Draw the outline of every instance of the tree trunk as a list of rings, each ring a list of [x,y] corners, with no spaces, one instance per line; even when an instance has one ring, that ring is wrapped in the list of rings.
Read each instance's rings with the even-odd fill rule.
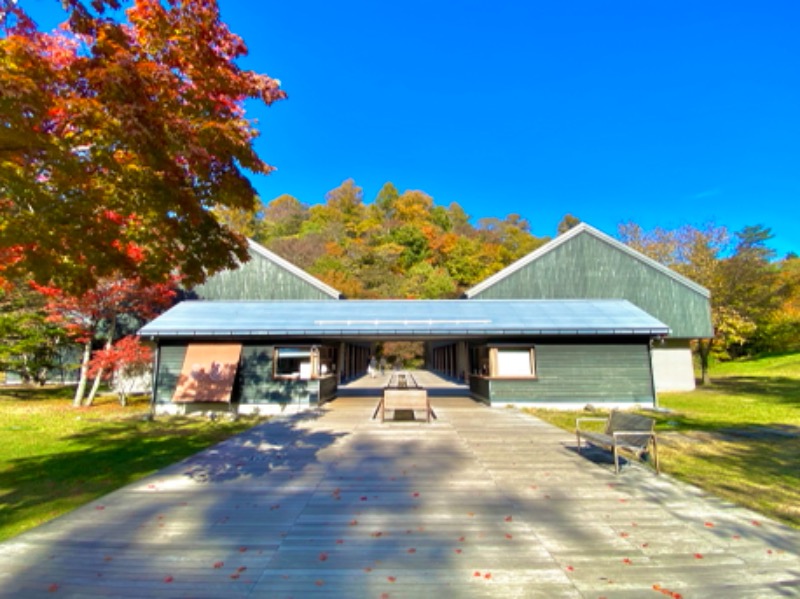
[[[91,357],[91,340],[85,343],[84,350],[81,363],[79,380],[73,402],[73,407],[81,407],[87,383],[89,362]]]
[[[85,403],[86,406],[92,406],[95,397],[99,388],[104,370],[99,370],[94,379],[92,387],[88,396]]]
[[[698,354],[700,358],[701,374],[701,378],[700,385],[706,385],[710,384],[710,379],[708,366],[709,358],[711,351],[713,339],[703,340],[702,339],[698,341]]]

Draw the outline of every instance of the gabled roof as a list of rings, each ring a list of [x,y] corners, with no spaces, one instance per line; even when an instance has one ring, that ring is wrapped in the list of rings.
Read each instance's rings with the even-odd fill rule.
[[[248,238],[249,249],[256,254],[272,262],[301,279],[310,285],[315,287],[325,294],[330,296],[335,299],[339,299],[343,296],[341,292],[329,286],[310,274],[261,245],[253,240]]]
[[[464,337],[552,335],[566,336],[585,335],[631,335],[660,336],[669,334],[669,327],[626,300],[493,300],[475,301],[453,300],[348,300],[333,302],[321,300],[289,301],[205,301],[199,300],[180,303],[142,328],[138,335],[149,337],[187,338],[276,337],[400,338],[419,337]]]
[[[531,253],[491,276],[465,292],[462,297],[472,298],[535,261],[552,252],[557,248],[582,234],[588,234],[626,254],[653,269],[663,274],[706,298],[710,298],[710,292],[704,287],[679,274],[665,266],[604,233],[584,223],[581,223]]]

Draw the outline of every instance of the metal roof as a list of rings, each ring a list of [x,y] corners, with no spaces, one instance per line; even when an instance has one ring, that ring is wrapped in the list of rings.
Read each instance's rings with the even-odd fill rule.
[[[255,337],[278,336],[352,337],[394,338],[455,336],[460,337],[523,335],[669,335],[669,327],[626,300],[357,300],[317,301],[184,301],[142,328],[138,333],[145,337]]]

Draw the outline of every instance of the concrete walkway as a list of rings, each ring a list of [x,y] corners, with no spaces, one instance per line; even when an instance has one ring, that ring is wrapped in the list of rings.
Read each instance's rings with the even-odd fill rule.
[[[376,397],[343,397],[316,412],[276,419],[58,519],[0,545],[0,597],[334,597],[338,598],[457,597],[637,598],[646,597],[800,597],[800,533],[631,463],[617,477],[604,453],[576,454],[573,436],[515,410],[484,407],[465,398],[433,397],[438,419],[432,423],[371,421]]]

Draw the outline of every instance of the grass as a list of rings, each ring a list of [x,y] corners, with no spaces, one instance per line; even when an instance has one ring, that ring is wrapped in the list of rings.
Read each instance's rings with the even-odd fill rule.
[[[73,388],[48,387],[44,388],[0,388],[0,541],[47,521],[253,426],[259,420],[251,418],[236,421],[175,417],[161,417],[151,421],[146,418],[150,408],[146,399],[132,399],[127,407],[120,406],[115,397],[99,397],[92,408],[72,408],[71,403]]]
[[[645,412],[656,419],[662,470],[719,496],[750,508],[800,529],[800,388],[800,353],[714,364],[711,370],[711,384],[692,392],[660,394],[658,403],[668,411],[661,413]],[[574,430],[576,417],[587,412],[529,409],[530,413],[568,430]]]

